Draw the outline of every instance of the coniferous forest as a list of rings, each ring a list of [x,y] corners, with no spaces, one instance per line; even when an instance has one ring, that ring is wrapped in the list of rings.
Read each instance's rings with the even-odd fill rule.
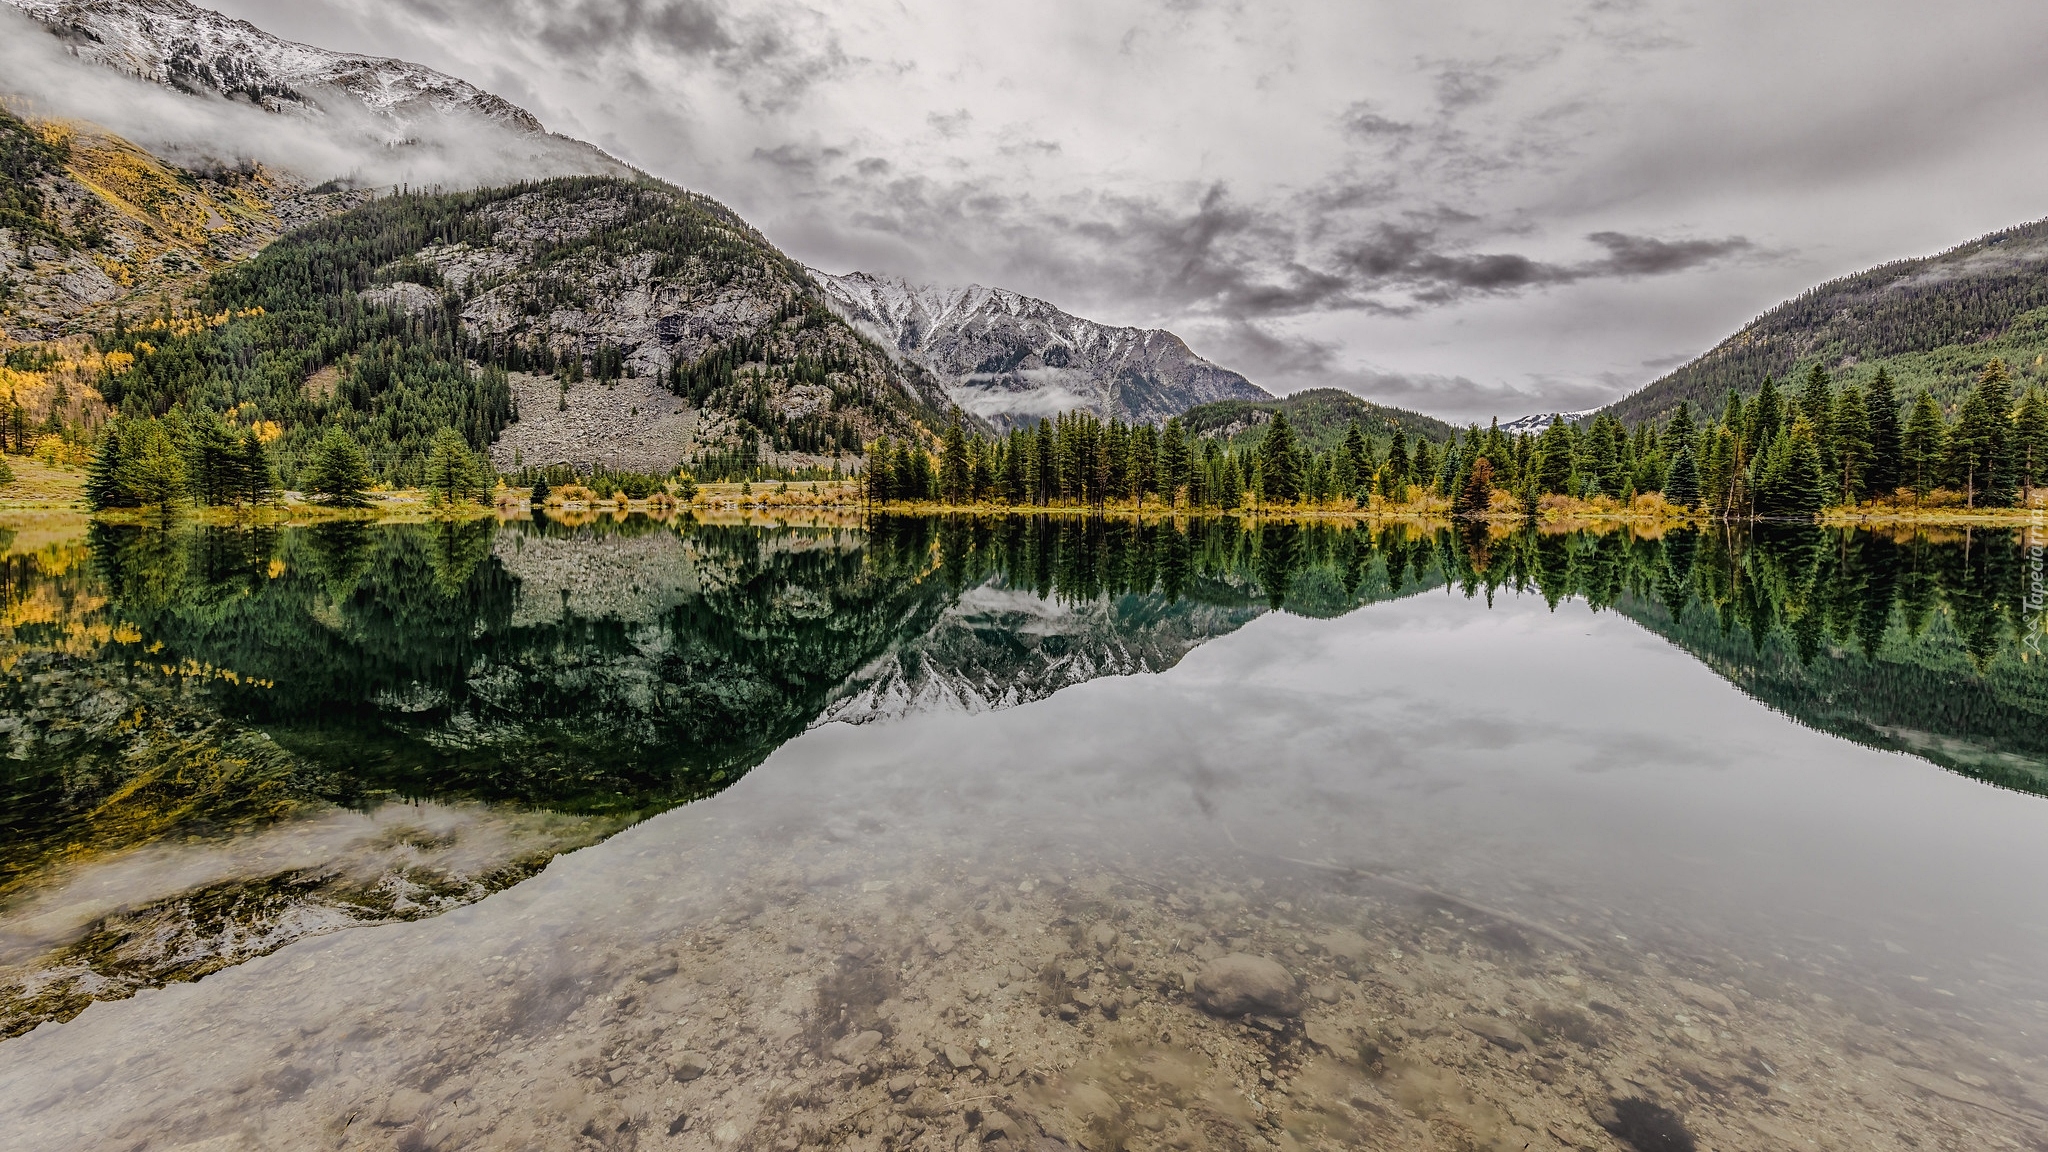
[[[2035,386],[2016,396],[2009,369],[1994,358],[1951,417],[1924,391],[1903,411],[1888,374],[1839,385],[1817,365],[1791,390],[1767,378],[1753,398],[1731,389],[1718,412],[1701,417],[1682,401],[1667,422],[1629,426],[1605,412],[1580,425],[1557,418],[1540,434],[1514,434],[1473,426],[1438,443],[1405,434],[1369,435],[1355,422],[1336,446],[1318,452],[1299,441],[1284,411],[1275,411],[1259,439],[1236,448],[1214,438],[1190,438],[1178,417],[1158,429],[1073,412],[996,439],[951,426],[936,447],[882,440],[872,446],[868,488],[874,501],[990,502],[1018,506],[1154,504],[1195,509],[1373,507],[1437,499],[1459,515],[1536,514],[1546,497],[1615,501],[1624,507],[1653,492],[1668,506],[1727,519],[1809,519],[1823,509],[1880,500],[1971,509],[2011,507],[2048,482],[2048,396]]]

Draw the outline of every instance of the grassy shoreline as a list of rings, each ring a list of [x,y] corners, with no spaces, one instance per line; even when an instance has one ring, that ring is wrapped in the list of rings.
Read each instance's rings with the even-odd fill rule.
[[[1102,516],[1148,521],[1229,515],[1243,519],[1447,525],[1458,519],[1491,524],[1518,524],[1528,518],[1520,507],[1502,501],[1483,514],[1454,514],[1449,502],[1435,496],[1399,505],[1375,499],[1364,508],[1342,503],[1266,506],[1253,501],[1235,509],[1172,507],[1156,500],[1103,504],[916,501],[867,502],[853,480],[700,484],[692,500],[549,501],[548,516],[570,522],[621,514],[674,515],[686,511],[700,518],[770,523],[793,515],[844,517],[879,512],[901,515],[975,515]],[[339,508],[294,498],[245,507],[180,507],[175,517],[207,524],[268,526],[356,519],[399,523],[531,516],[532,510],[523,490],[501,487],[490,504],[434,505],[421,489],[372,492],[367,508]],[[1822,510],[1816,522],[1827,527],[2048,528],[2048,507],[1978,508],[1876,502]],[[159,524],[165,517],[160,509],[120,509],[88,514],[84,501],[84,468],[46,465],[31,458],[8,457],[17,480],[0,493],[0,512],[86,514],[108,523]],[[1698,511],[1670,506],[1654,495],[1624,506],[1610,499],[1543,498],[1534,519],[1539,527],[1565,530],[1606,524],[1661,529],[1722,522]]]

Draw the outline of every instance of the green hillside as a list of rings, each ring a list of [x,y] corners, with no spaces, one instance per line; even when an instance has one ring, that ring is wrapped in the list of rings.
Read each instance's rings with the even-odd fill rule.
[[[1717,412],[1729,387],[1752,395],[1767,375],[1782,381],[1803,375],[1817,361],[1842,380],[1866,380],[1883,366],[1897,383],[1900,402],[1908,404],[1925,389],[1951,411],[1988,360],[2001,357],[2014,373],[2015,394],[2048,377],[2048,219],[1990,234],[1935,256],[1897,261],[1824,284],[1767,312],[1704,355],[1611,406],[1607,411],[1629,424],[1666,417],[1681,400]]]
[[[1192,437],[1220,437],[1228,446],[1240,448],[1252,445],[1264,438],[1264,427],[1273,411],[1284,411],[1303,447],[1326,453],[1339,446],[1350,424],[1355,421],[1370,435],[1385,439],[1400,427],[1411,439],[1419,437],[1439,442],[1449,439],[1455,429],[1446,422],[1414,412],[1376,404],[1337,388],[1308,389],[1273,401],[1224,400],[1196,406],[1181,416],[1183,425]]]

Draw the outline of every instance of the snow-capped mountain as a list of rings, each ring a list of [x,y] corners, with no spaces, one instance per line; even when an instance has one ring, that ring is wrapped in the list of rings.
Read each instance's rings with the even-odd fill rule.
[[[0,0],[21,10],[54,32],[77,57],[170,87],[244,99],[275,112],[321,112],[339,99],[351,100],[372,113],[402,123],[430,113],[475,115],[522,132],[544,134],[542,125],[530,112],[466,82],[408,62],[340,53],[284,40],[253,26],[181,0]]]
[[[1553,420],[1561,417],[1568,424],[1577,422],[1593,415],[1598,409],[1591,409],[1578,412],[1533,414],[1502,423],[1500,427],[1502,432],[1510,434],[1539,434],[1549,427]]]
[[[1271,400],[1271,395],[1240,375],[1194,354],[1179,337],[1165,330],[1110,326],[1073,316],[1047,302],[1000,289],[934,287],[858,272],[836,275],[811,270],[833,307],[864,334],[944,380],[955,402],[1003,429],[1082,408],[1102,416],[1157,423],[1198,404],[1225,399]]]
[[[1148,674],[1167,671],[1201,643],[1233,632],[1262,613],[1260,607],[1205,604],[1191,599],[1168,603],[1157,597],[1106,597],[1078,603],[1040,597],[1036,591],[996,581],[964,591],[929,631],[898,644],[843,683],[811,727],[833,722],[863,724],[934,712],[986,713],[1044,699],[1062,689],[1101,677]]]

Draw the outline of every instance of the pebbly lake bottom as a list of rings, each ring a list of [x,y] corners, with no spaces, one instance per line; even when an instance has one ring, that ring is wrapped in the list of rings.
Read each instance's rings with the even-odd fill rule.
[[[1486,602],[1428,594],[1319,621],[1269,614],[1202,645],[1160,675],[1096,679],[1002,712],[932,713],[807,730],[719,795],[653,817],[480,902],[428,919],[314,936],[195,983],[144,991],[0,1044],[0,1105],[14,1148],[1052,1148],[2022,1148],[2048,1145],[2043,1033],[2048,1027],[2048,855],[2040,802],[1802,727],[1746,698],[1712,669],[1618,615],[1511,593]]]

